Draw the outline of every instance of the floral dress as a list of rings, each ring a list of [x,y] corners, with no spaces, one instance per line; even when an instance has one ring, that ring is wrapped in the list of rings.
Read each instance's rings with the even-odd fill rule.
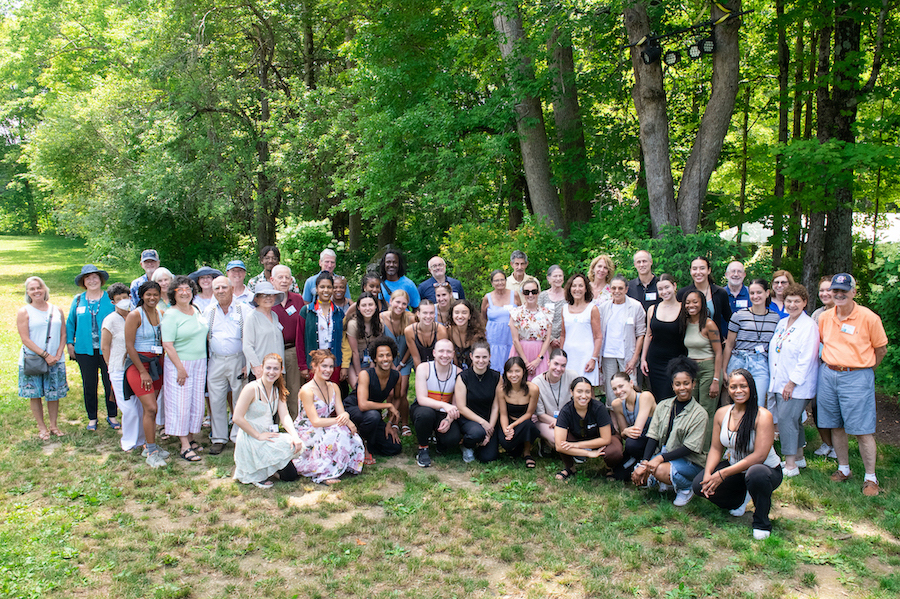
[[[361,472],[365,455],[364,443],[358,434],[352,434],[348,427],[335,425],[324,427],[314,427],[306,414],[301,402],[300,412],[295,422],[295,426],[299,437],[304,443],[304,451],[292,461],[298,473],[318,483],[337,478],[347,471],[356,474]],[[333,386],[329,385],[331,397],[327,403],[317,395],[318,391],[314,392],[314,401],[316,412],[319,418],[328,418],[334,413],[336,397]]]
[[[523,305],[512,310],[511,319],[517,330],[520,344],[524,353],[522,357],[526,363],[531,362],[539,356],[544,341],[552,331],[553,312],[548,307],[540,307],[534,311],[529,311]],[[544,354],[533,375],[528,375],[528,380],[532,380],[536,376],[546,372],[548,368],[548,356]],[[519,355],[513,346],[511,356]]]

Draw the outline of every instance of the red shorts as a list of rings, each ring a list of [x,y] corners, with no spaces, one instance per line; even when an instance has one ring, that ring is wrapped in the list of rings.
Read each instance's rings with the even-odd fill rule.
[[[141,376],[134,363],[127,368],[125,375],[133,394],[141,396],[149,393],[137,393],[142,390],[141,383]],[[159,362],[160,368],[160,374],[162,371],[162,365],[161,356],[147,352],[137,352],[142,356],[153,358]],[[153,381],[153,390],[158,393],[163,385],[163,377],[161,376],[155,381]]]

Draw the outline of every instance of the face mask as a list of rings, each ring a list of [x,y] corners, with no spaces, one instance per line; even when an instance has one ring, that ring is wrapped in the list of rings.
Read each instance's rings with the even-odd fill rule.
[[[116,303],[115,307],[121,310],[126,311],[131,311],[131,299],[122,299]]]

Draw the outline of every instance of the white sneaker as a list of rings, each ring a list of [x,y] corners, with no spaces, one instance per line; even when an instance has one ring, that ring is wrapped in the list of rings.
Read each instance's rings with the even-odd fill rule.
[[[166,459],[170,457],[170,452],[167,451],[161,448],[157,449],[160,458]],[[149,456],[149,450],[145,447],[142,452],[141,456],[145,458]]]
[[[838,459],[835,449],[832,447],[828,453],[825,457],[828,458],[834,459]]]
[[[730,514],[735,517],[740,517],[744,515],[746,511],[747,505],[751,498],[749,492],[747,492],[744,499],[742,505],[735,509],[729,511]]]
[[[152,468],[166,467],[167,463],[160,455],[160,451],[155,451],[147,456],[146,463]]]
[[[474,449],[470,448],[462,447],[462,455],[464,463],[470,463],[475,460]]]
[[[786,477],[794,477],[799,476],[800,472],[799,466],[792,469],[786,468],[782,465],[783,471],[783,475]]]
[[[770,536],[770,531],[758,529],[753,529],[753,535],[754,539],[759,540],[764,540]]]
[[[667,484],[665,483],[659,482],[658,485],[659,491],[660,493],[664,493],[669,491],[673,489],[672,485]]]
[[[822,443],[817,450],[812,453],[823,456],[827,456],[829,452],[834,451],[834,448],[826,443]]]
[[[795,463],[796,467],[801,468],[806,468],[807,466],[807,462],[804,456],[803,458],[796,460],[795,459]]]
[[[686,489],[688,490],[678,491],[675,499],[672,504],[677,507],[682,507],[686,505],[693,497],[694,493],[692,489]]]

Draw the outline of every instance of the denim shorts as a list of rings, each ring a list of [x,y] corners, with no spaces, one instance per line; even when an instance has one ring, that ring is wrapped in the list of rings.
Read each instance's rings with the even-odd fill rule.
[[[846,433],[852,435],[863,435],[874,434],[876,429],[876,408],[874,386],[874,370],[870,368],[844,372],[840,372],[830,369],[824,362],[819,369],[817,385],[817,394],[818,428],[844,428]]]

